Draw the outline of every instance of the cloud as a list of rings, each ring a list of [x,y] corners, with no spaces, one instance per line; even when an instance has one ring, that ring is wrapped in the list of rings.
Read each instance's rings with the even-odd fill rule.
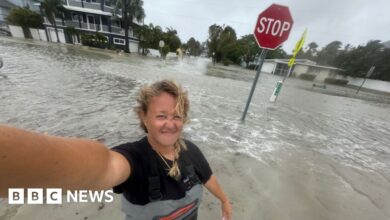
[[[360,44],[364,44],[370,40],[380,40],[385,41],[390,40],[390,18],[389,13],[390,1],[384,0],[375,0],[371,1],[359,0],[330,0],[326,1],[318,0],[282,0],[277,3],[288,6],[295,22],[289,38],[285,43],[283,47],[287,52],[291,52],[296,42],[300,37],[305,28],[308,28],[307,44],[313,41],[317,42],[321,48],[322,47],[334,40],[338,40],[345,44],[349,43],[356,46]],[[151,23],[164,27],[172,27],[178,31],[179,36],[184,43],[191,37],[204,42],[208,36],[208,27],[213,24],[224,24],[229,25],[234,28],[239,37],[253,32],[256,19],[259,13],[271,5],[274,1],[243,0],[239,1],[213,0],[171,0],[165,1],[149,0],[145,0],[145,9],[147,16],[144,23]]]

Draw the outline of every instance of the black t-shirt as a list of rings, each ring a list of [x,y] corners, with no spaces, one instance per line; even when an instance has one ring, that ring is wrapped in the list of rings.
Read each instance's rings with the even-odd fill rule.
[[[180,199],[185,196],[186,189],[182,182],[183,181],[178,181],[168,175],[167,166],[157,153],[151,147],[146,136],[137,142],[122,144],[111,149],[123,155],[128,160],[131,167],[131,175],[127,180],[114,188],[114,193],[123,193],[127,200],[134,204],[143,205],[149,203],[149,193],[148,178],[150,174],[151,159],[156,161],[158,175],[160,176],[160,189],[162,196],[162,200]],[[196,145],[189,141],[185,140],[187,146],[187,150],[182,149],[179,156],[179,164],[186,158],[186,162],[192,164],[196,174],[201,182],[204,184],[208,181],[212,174],[212,171],[207,161],[202,153]],[[172,161],[165,159],[171,167]],[[181,171],[183,168],[179,166]]]

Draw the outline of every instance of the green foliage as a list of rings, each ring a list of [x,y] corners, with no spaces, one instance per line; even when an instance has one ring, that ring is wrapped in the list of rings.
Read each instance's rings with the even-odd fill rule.
[[[336,66],[345,70],[344,74],[349,76],[356,77],[364,77],[367,73],[371,66],[376,66],[374,72],[370,78],[375,79],[381,80],[390,81],[390,49],[384,49],[382,45],[379,40],[373,40],[375,41],[370,41],[364,46],[361,45],[355,48],[351,47],[346,48],[336,57],[335,62]]]
[[[240,59],[239,58],[236,52],[235,54],[236,48],[236,43],[237,39],[236,34],[234,29],[229,26],[224,26],[226,25],[221,26],[214,24],[209,27],[209,37],[207,45],[209,49],[209,56],[212,56],[213,52],[215,55],[216,62],[219,62],[225,59],[236,60]]]
[[[169,52],[176,52],[177,49],[181,47],[181,43],[180,39],[177,35],[177,31],[172,28],[167,28],[165,33],[160,26],[155,26],[152,24],[148,24],[150,25],[144,25],[138,28],[137,30],[141,37],[140,47],[142,48],[144,55],[146,49],[149,48],[160,50],[159,44],[160,40],[163,40],[165,44],[163,51],[167,51],[164,56],[164,52],[163,54],[163,58]]]
[[[89,46],[93,46],[93,41],[95,41],[95,39],[93,35],[87,34],[81,34],[81,41],[82,45]]]
[[[188,51],[189,55],[194,56],[198,56],[200,55],[202,51],[201,49],[201,45],[199,41],[196,41],[192,36],[187,42],[188,43],[181,46],[186,48],[185,49]]]
[[[133,24],[133,18],[135,18],[138,22],[142,21],[145,16],[145,12],[143,8],[143,0],[116,0],[114,1],[109,1],[110,5],[111,4],[115,3],[114,12],[115,15],[121,15],[120,17],[118,16],[117,17],[122,20],[123,26],[124,24],[125,38],[125,50],[123,50],[127,53],[130,53],[129,48],[129,43],[128,36],[129,28],[131,27],[136,30],[136,25]]]
[[[338,79],[330,78],[326,78],[324,81],[324,83],[329,84],[342,85],[346,85],[348,84],[348,80],[344,79]]]
[[[170,53],[170,49],[169,45],[166,45],[160,49],[161,55],[161,57],[165,58],[168,53],[169,51]]]
[[[288,56],[286,52],[281,48],[283,47],[280,47],[274,50],[269,50],[267,53],[266,59],[283,59],[288,58]]]
[[[157,49],[159,49],[159,42],[162,38],[163,31],[162,30],[160,26],[155,26],[152,24],[148,24],[150,25],[144,25],[142,26],[137,28],[137,32],[139,33],[141,37],[140,46],[144,50],[148,48]]]
[[[222,60],[223,65],[225,66],[229,66],[230,64],[234,64],[233,63],[230,59],[226,58]]]
[[[108,43],[107,39],[104,34],[98,33],[94,34],[96,35],[86,34],[81,34],[81,43],[86,46],[101,48],[108,48]]]
[[[229,62],[233,62],[240,65],[243,60],[245,62],[247,67],[250,68],[249,63],[255,59],[260,50],[252,34],[246,35],[237,40],[236,34],[233,28],[229,26],[221,26],[214,24],[209,27],[209,37],[207,42],[207,46],[209,50],[209,57],[214,55],[213,59],[217,62],[221,61],[225,63],[229,60]],[[269,59],[282,58],[286,58],[287,56],[286,52],[281,48],[271,51],[269,51],[266,58]]]
[[[299,77],[299,78],[304,80],[313,81],[316,76],[317,75],[315,75],[304,73],[305,74],[301,74]]]
[[[14,25],[20,26],[24,28],[41,28],[43,24],[43,17],[37,13],[27,8],[16,7],[16,8],[11,9],[10,13],[6,19],[7,20],[9,24]]]
[[[80,34],[80,31],[74,28],[76,27],[73,26],[68,26],[64,28],[65,33],[66,33],[70,35],[75,35]]]
[[[236,60],[237,65],[241,63],[241,60],[245,62],[247,68],[251,68],[249,66],[249,62],[253,61],[260,50],[252,34],[250,34],[242,37],[236,42],[235,51],[237,57],[240,59]]]
[[[335,58],[339,55],[341,46],[343,44],[339,41],[333,41],[324,47],[318,54],[318,63],[324,65],[334,65],[335,61]]]
[[[55,17],[61,16],[61,12],[64,12],[65,10],[63,6],[62,5],[62,1],[60,0],[45,0],[41,3],[42,11],[50,23],[54,25],[55,23]]]
[[[308,59],[314,61],[318,60],[317,59],[318,51],[318,44],[315,42],[310,42],[306,48],[306,52],[305,50],[302,50],[298,53],[297,58],[298,59]]]
[[[170,27],[171,28],[166,28],[167,31],[163,34],[163,39],[166,45],[168,45],[170,49],[170,52],[176,52],[177,49],[180,48],[181,44],[181,40],[180,39],[177,35],[177,31]]]
[[[46,17],[49,22],[53,25],[54,25],[56,35],[58,44],[60,42],[59,39],[57,27],[55,20],[55,17],[62,16],[62,14],[65,10],[63,6],[62,5],[62,1],[60,0],[44,0],[41,4],[42,11]]]

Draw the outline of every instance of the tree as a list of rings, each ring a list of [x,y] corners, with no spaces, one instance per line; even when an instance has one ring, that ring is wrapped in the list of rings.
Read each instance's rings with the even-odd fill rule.
[[[139,33],[140,37],[140,41],[139,46],[140,46],[142,50],[142,54],[145,55],[146,55],[147,51],[147,48],[152,48],[152,43],[151,36],[152,36],[151,32],[152,32],[150,27],[147,25],[143,25],[138,28],[137,31]],[[150,25],[152,25],[151,23]]]
[[[49,22],[53,25],[54,25],[56,35],[58,44],[60,42],[59,39],[57,27],[55,19],[56,15],[57,17],[62,11],[63,13],[64,9],[62,5],[62,1],[60,0],[44,0],[41,4],[42,9],[44,14]]]
[[[177,31],[171,27],[170,28],[166,28],[167,31],[163,33],[162,41],[163,40],[168,47],[169,45],[169,49],[168,51],[172,52],[176,52],[177,49],[180,48],[181,44],[181,40],[180,39],[177,35]]]
[[[192,36],[187,42],[185,45],[186,45],[186,50],[188,51],[189,55],[194,56],[199,56],[201,53],[201,45],[199,41],[196,41]]]
[[[209,27],[209,37],[208,41],[209,55],[210,56],[214,54],[214,59],[218,62],[225,60],[231,60],[236,58],[234,55],[235,45],[237,38],[234,29],[229,26],[224,26],[226,25],[221,26],[214,24]]]
[[[319,52],[318,53],[318,62],[319,64],[328,65],[334,65],[335,58],[335,56],[336,58],[340,51],[339,49],[341,48],[342,44],[340,41],[333,41],[327,45]]]
[[[274,50],[269,50],[266,56],[266,59],[284,59],[288,57],[286,52],[284,51],[282,47],[280,47]]]
[[[249,62],[253,61],[255,59],[256,55],[260,50],[252,34],[247,35],[243,36],[236,42],[236,52],[239,58],[240,58],[238,62],[235,63],[240,64],[241,60],[241,59],[246,63],[246,67],[249,68]]]
[[[220,51],[222,55],[222,61],[225,61],[224,63],[226,63],[226,60],[229,61],[235,61],[239,58],[234,54],[235,46],[237,39],[236,34],[234,29],[229,26],[226,26],[221,33],[220,38]]]
[[[342,51],[340,53],[335,60],[335,65],[340,68],[344,70],[343,74],[354,77],[364,77],[372,65],[376,67],[374,72],[370,78],[375,79],[390,81],[390,49],[384,49],[379,40],[369,41],[365,46],[359,46],[355,48],[351,47],[346,48]]]
[[[10,24],[20,26],[22,27],[24,35],[27,38],[32,38],[29,28],[38,28],[42,27],[43,23],[43,17],[37,13],[27,8],[17,7],[12,9],[6,19]]]
[[[140,47],[142,48],[143,54],[146,54],[147,48],[150,48],[160,50],[159,46],[159,42],[162,40],[164,41],[165,45],[162,49],[161,47],[161,52],[163,57],[169,52],[176,52],[176,48],[180,48],[181,44],[180,38],[177,35],[177,31],[172,28],[166,28],[166,32],[165,33],[159,25],[155,26],[151,23],[152,24],[140,26],[138,30],[140,34],[141,38]]]
[[[307,56],[308,57],[312,57],[313,59],[316,55],[317,57],[318,50],[317,52],[318,46],[318,44],[314,42],[310,42],[312,43],[309,43],[307,47],[308,47]]]
[[[119,14],[121,15],[121,19],[123,23],[125,34],[125,50],[123,50],[127,53],[130,53],[129,46],[129,27],[132,26],[133,28],[133,21],[134,17],[139,23],[145,17],[145,13],[143,7],[143,0],[117,0],[116,5],[114,10],[114,14],[118,15]]]
[[[219,41],[220,35],[223,29],[221,26],[214,24],[209,27],[209,37],[207,43],[209,50],[209,56],[212,56],[215,61],[220,60],[219,45]]]
[[[318,44],[316,42],[312,42],[308,44],[306,48],[306,51],[302,50],[298,52],[297,58],[303,59],[307,59],[315,61],[317,60],[318,50]]]

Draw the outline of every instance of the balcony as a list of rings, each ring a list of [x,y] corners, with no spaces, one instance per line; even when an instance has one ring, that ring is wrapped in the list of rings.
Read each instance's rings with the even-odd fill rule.
[[[80,27],[80,23],[77,21],[68,20],[64,20],[64,25],[61,19],[56,18],[56,25],[59,27],[63,28],[65,23],[65,26],[69,27],[73,26],[75,29],[82,30],[91,31],[95,32],[97,27],[98,32],[108,33],[112,33],[117,34],[123,36],[125,35],[124,29],[120,27],[112,25],[111,28],[111,32],[109,32],[109,28],[108,25],[103,25],[91,23],[81,22],[81,29]],[[129,30],[129,37],[131,37],[138,38],[134,34],[132,30]],[[50,21],[49,23],[46,17],[44,19],[44,23],[47,24],[51,25]]]
[[[83,8],[82,7],[84,4],[84,8],[97,10],[101,10],[101,0],[96,0],[88,2],[84,0],[83,3],[83,4],[82,3],[81,0],[68,0],[68,5],[70,6]],[[109,12],[111,12],[113,9],[114,8],[105,4],[104,5],[104,11]]]

